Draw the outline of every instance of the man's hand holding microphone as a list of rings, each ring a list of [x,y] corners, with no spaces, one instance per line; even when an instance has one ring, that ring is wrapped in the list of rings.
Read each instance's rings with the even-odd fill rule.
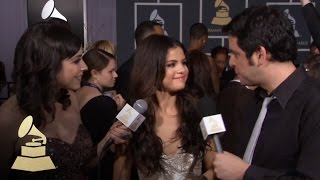
[[[240,158],[228,152],[225,151],[224,152],[220,142],[219,134],[226,131],[223,120],[221,114],[217,114],[215,110],[215,106],[211,99],[207,97],[205,97],[199,100],[199,109],[203,112],[201,112],[203,117],[200,126],[202,133],[203,137],[205,140],[209,137],[213,136],[213,141],[215,145],[217,153],[215,155],[214,162],[213,160],[214,171],[217,177],[222,180],[226,179],[235,180],[243,179],[244,174],[250,165],[244,161]]]

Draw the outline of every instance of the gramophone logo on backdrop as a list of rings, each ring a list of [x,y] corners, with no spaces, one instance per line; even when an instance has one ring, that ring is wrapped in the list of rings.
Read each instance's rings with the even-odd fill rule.
[[[21,156],[17,156],[17,157],[14,163],[11,168],[13,169],[20,170],[29,171],[33,172],[53,169],[57,169],[56,168],[51,159],[50,156],[46,156],[46,148],[45,144],[47,143],[47,139],[44,134],[39,131],[33,124],[33,120],[32,116],[27,116],[22,122],[19,128],[18,133],[19,138],[22,138],[26,136],[26,135],[30,135],[40,137],[38,138],[34,138],[33,137],[32,142],[27,142],[25,145],[21,146]]]
[[[284,12],[286,16],[287,16],[291,23],[293,27],[294,31],[294,36],[296,37],[300,37],[300,35],[297,30],[296,27],[296,19],[290,14],[289,9],[285,9]]]
[[[231,20],[230,14],[229,11],[229,6],[222,0],[215,0],[215,1],[214,5],[217,11],[216,10],[216,14],[213,18],[211,22],[211,24],[218,25],[224,25],[228,24]]]
[[[42,19],[45,19],[50,18],[48,17],[63,19],[61,20],[67,21],[66,17],[64,16],[56,9],[54,0],[49,0],[44,6],[42,10],[41,15]]]
[[[216,43],[210,45],[212,46],[215,47],[213,46],[221,45],[221,40],[225,41],[227,37],[225,33],[222,33],[222,27],[226,25],[231,22],[233,16],[236,14],[240,13],[242,9],[246,8],[246,1],[224,0],[200,0],[200,3],[202,3],[202,8],[200,11],[201,19],[200,17],[200,22],[204,23],[207,26],[209,35],[209,39],[215,39]],[[217,40],[221,37],[225,37],[223,39]]]
[[[154,9],[150,15],[150,21],[154,21],[160,24],[161,24],[161,25],[164,30],[164,34],[167,35],[168,35],[168,34],[165,28],[165,22],[163,18],[158,14],[158,10],[156,9]]]
[[[84,27],[86,23],[86,19],[84,19],[86,12],[84,9],[87,0],[27,0],[27,17],[29,26],[48,19],[51,18],[57,18],[62,20],[67,21],[70,26],[72,31],[76,34],[86,43],[86,30]]]
[[[159,3],[139,2],[135,2],[134,5],[134,23],[133,28],[134,26],[133,32],[137,26],[142,22],[147,20],[156,22],[162,25],[162,27],[164,30],[164,34],[175,38],[181,41],[182,41],[182,22],[183,8],[182,3]],[[122,27],[125,28],[125,26]]]
[[[302,51],[307,52],[309,51],[309,42],[312,41],[308,28],[303,22],[304,22],[304,18],[302,13],[301,12],[301,3],[298,3],[298,1],[294,2],[266,2],[266,5],[274,7],[282,11],[287,17],[291,23],[293,28],[295,39],[296,37],[298,51]]]

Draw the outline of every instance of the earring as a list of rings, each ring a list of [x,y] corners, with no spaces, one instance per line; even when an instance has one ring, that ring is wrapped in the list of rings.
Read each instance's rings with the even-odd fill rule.
[[[98,79],[96,78],[95,77],[93,81],[95,85],[96,84],[98,83]]]

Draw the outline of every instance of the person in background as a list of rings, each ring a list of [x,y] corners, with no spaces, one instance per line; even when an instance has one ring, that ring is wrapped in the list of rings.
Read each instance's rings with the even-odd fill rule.
[[[314,41],[310,44],[310,54],[313,55],[320,54],[319,48],[317,46]]]
[[[107,40],[98,40],[90,45],[87,49],[87,51],[91,49],[100,49],[105,51],[111,54],[116,58],[116,49],[114,45],[111,41]],[[114,86],[110,87],[103,87],[103,94],[112,96],[116,94],[117,94],[116,89],[115,91]]]
[[[113,123],[115,117],[119,110],[125,105],[125,101],[121,95],[117,94],[110,96],[106,96],[102,94],[102,89],[105,87],[113,87],[116,80],[118,76],[116,72],[117,64],[114,56],[111,54],[99,49],[91,49],[83,55],[83,61],[88,65],[88,70],[83,73],[83,85],[76,93],[80,107],[81,111],[80,110],[82,121],[89,131],[92,137],[94,144],[98,143],[104,136]]]
[[[320,79],[320,54],[316,54],[312,56],[311,56],[305,60],[304,66],[308,75],[317,79]]]
[[[91,49],[83,55],[83,59],[89,69],[83,73],[83,86],[75,93],[78,100],[80,109],[81,118],[84,125],[89,131],[94,145],[100,142],[104,138],[105,134],[109,131],[113,124],[122,125],[115,121],[115,118],[119,110],[125,105],[125,101],[121,95],[117,94],[110,96],[103,95],[103,88],[112,88],[118,76],[116,72],[117,68],[117,64],[114,56],[106,51],[99,49]],[[100,172],[94,170],[91,174],[91,179],[96,179],[99,177],[103,179],[111,179],[113,176],[113,165],[120,154],[121,151],[117,151],[113,150],[114,151],[108,150],[104,159],[100,163]],[[101,172],[103,174],[97,174]]]
[[[255,94],[253,90],[246,86],[241,84],[240,80],[236,75],[233,80],[231,80],[219,94],[217,102],[217,108],[219,113],[221,113],[226,130],[220,138],[221,140],[221,144],[224,150],[230,152],[234,153],[234,149],[237,149],[238,143],[237,138],[242,135],[241,123],[243,123],[246,112],[246,108],[249,102],[253,99]]]
[[[132,54],[132,56],[127,61],[123,63],[117,71],[119,76],[116,82],[115,88],[117,92],[117,93],[121,94],[126,101],[129,101],[130,98],[128,94],[131,87],[130,86],[130,81],[132,68],[134,61],[134,54]],[[135,40],[137,48],[138,48],[144,39],[149,36],[153,34],[164,35],[164,31],[161,24],[158,23],[154,21],[142,21],[137,27],[135,31]]]
[[[197,100],[198,109],[202,116],[206,116],[218,114],[217,107],[217,95],[214,89],[214,82],[212,81],[211,70],[209,59],[207,55],[198,50],[193,50],[188,52],[188,63],[189,73],[187,83],[187,88],[191,93]]]
[[[91,44],[88,48],[88,50],[93,49],[100,49],[105,51],[113,55],[114,56],[116,56],[116,50],[114,45],[111,41],[107,40],[98,40]]]
[[[217,46],[211,50],[211,57],[212,57],[215,64],[217,65],[218,69],[219,77],[221,77],[222,73],[226,68],[228,65],[228,49],[224,47],[220,46]]]
[[[105,135],[102,141],[93,147],[89,133],[83,126],[81,122],[79,106],[74,91],[80,88],[80,83],[83,73],[88,68],[82,59],[82,41],[65,27],[48,22],[40,22],[28,28],[21,37],[15,49],[13,77],[16,89],[16,94],[8,99],[0,108],[0,142],[2,146],[0,153],[0,179],[37,179],[41,178],[48,179],[78,179],[83,177],[83,170],[90,164],[95,162],[95,158],[100,155],[104,145],[111,138],[118,143],[126,142],[120,138],[126,131],[123,126],[116,127]],[[27,146],[31,142],[43,144],[46,149],[45,154],[52,159],[55,169],[34,172],[10,169],[17,156],[21,156],[21,150],[22,146]],[[33,119],[33,123],[29,126],[37,129],[46,136],[40,140],[31,133],[19,138],[18,133],[20,125],[29,114]]]
[[[320,49],[320,15],[318,11],[316,9],[311,1],[312,0],[300,0],[302,7],[302,13],[307,24],[310,32],[313,39],[313,43],[317,48],[318,53]]]
[[[205,96],[210,97],[215,101],[217,96],[215,93],[213,83],[211,76],[211,72],[210,63],[207,55],[198,50],[193,50],[188,52],[188,62],[189,72],[187,84],[189,89],[190,89],[192,95],[193,95],[199,99],[205,97]],[[216,108],[214,107],[210,107],[214,109]]]
[[[202,23],[194,23],[190,28],[189,32],[190,42],[188,51],[197,50],[202,51],[208,41],[208,30],[206,26]],[[214,90],[217,95],[219,92],[219,82],[218,71],[217,66],[213,65],[212,67],[211,65],[211,72],[210,72]],[[212,59],[209,55],[208,57],[211,62]]]
[[[189,34],[189,39],[190,41],[188,51],[197,49],[198,50],[203,50],[208,41],[208,30],[206,26],[202,23],[195,23],[190,27]]]
[[[132,84],[134,91],[130,91],[130,96],[133,101],[140,99],[145,99],[148,104],[148,109],[145,115],[146,118],[144,122],[133,135],[131,147],[133,152],[132,156],[134,164],[138,168],[138,172],[140,180],[147,179],[185,179],[204,176],[212,180],[213,176],[212,162],[214,151],[213,145],[203,140],[199,124],[201,119],[196,106],[196,100],[185,88],[188,75],[186,52],[182,44],[175,40],[166,36],[156,35],[152,35],[144,40],[137,50],[131,78]]]
[[[218,71],[219,85],[220,91],[233,79],[235,74],[234,73],[233,69],[229,67],[228,62],[228,49],[219,45],[211,50],[211,59],[212,57],[211,65],[214,66],[218,67]]]
[[[232,21],[222,29],[229,34],[230,64],[235,70],[242,85],[257,86],[255,98],[248,103],[246,116],[241,126],[242,134],[238,138],[239,145],[235,155],[227,152],[217,153],[213,163],[218,179],[252,179],[256,180],[271,179],[320,179],[318,149],[320,149],[320,113],[319,109],[320,105],[320,82],[308,76],[303,67],[296,68],[293,63],[297,56],[297,44],[291,22],[283,12],[271,6],[257,6],[246,9],[232,19]]]

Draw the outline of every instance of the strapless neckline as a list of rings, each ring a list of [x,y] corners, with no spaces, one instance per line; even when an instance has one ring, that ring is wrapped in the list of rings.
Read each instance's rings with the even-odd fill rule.
[[[76,132],[76,135],[72,143],[67,142],[57,137],[47,137],[47,141],[50,142],[57,142],[57,141],[62,143],[63,144],[71,146],[75,144],[79,138],[79,134],[81,134],[80,131],[85,130],[85,127],[81,124],[80,123]]]
[[[56,169],[35,172],[19,171],[12,171],[12,175],[13,179],[35,179],[39,178],[49,180],[63,180],[78,179],[78,177],[82,175],[82,171],[85,166],[84,166],[88,160],[90,156],[92,148],[93,147],[90,135],[86,129],[81,125],[79,125],[76,136],[72,144],[66,142],[58,138],[52,137],[47,137],[47,144],[45,145],[46,149],[46,156],[50,157],[52,161],[56,168]],[[20,151],[18,153],[17,155],[20,155]]]

